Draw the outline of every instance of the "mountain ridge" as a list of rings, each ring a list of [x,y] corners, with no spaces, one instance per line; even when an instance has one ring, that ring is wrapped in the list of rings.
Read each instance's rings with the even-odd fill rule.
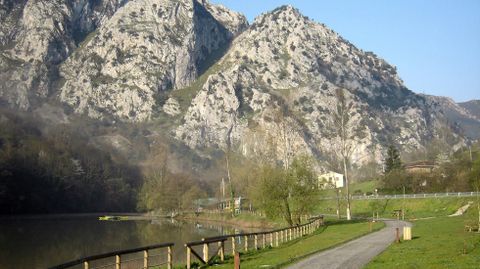
[[[324,25],[310,20],[292,6],[287,5],[258,16],[250,26],[243,15],[207,1],[185,0],[178,1],[160,0],[85,0],[73,2],[53,0],[40,2],[27,0],[19,2],[5,0],[0,7],[2,26],[0,32],[0,102],[5,106],[34,111],[45,103],[60,103],[66,114],[80,114],[115,125],[115,121],[161,123],[152,133],[162,132],[210,159],[209,149],[225,151],[231,148],[249,157],[273,154],[284,163],[295,154],[305,153],[325,160],[338,142],[332,135],[331,115],[335,109],[335,91],[341,88],[352,105],[354,124],[363,127],[356,130],[353,163],[361,164],[371,160],[382,161],[384,148],[389,144],[395,144],[407,151],[423,148],[430,139],[442,139],[455,149],[478,137],[480,122],[476,103],[456,104],[450,100],[413,93],[404,85],[395,67],[373,53],[361,50]],[[42,28],[37,27],[38,21],[46,22]]]

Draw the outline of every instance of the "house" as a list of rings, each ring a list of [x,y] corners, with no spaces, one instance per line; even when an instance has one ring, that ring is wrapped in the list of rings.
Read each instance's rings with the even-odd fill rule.
[[[240,196],[241,197],[237,197],[233,198],[235,214],[240,214],[242,210],[252,210],[252,205],[248,201],[248,199],[244,198]],[[231,211],[232,207],[232,199],[221,199],[218,208],[223,211]]]
[[[408,163],[404,165],[405,171],[409,173],[431,173],[436,167],[435,162],[431,161],[423,160],[424,161],[420,161]]]
[[[325,188],[323,189],[330,188],[340,188],[345,186],[344,178],[343,174],[336,173],[336,172],[331,171],[326,173],[319,176],[319,188]]]
[[[252,211],[252,205],[248,198],[246,198],[239,196],[241,197],[236,197],[232,199],[228,198],[219,199],[217,198],[208,198],[198,199],[194,201],[195,207],[195,211],[199,212],[206,211],[217,211],[223,212],[221,211],[226,211],[230,212],[232,209],[232,204],[234,204],[234,208],[235,214],[240,214],[243,210]]]

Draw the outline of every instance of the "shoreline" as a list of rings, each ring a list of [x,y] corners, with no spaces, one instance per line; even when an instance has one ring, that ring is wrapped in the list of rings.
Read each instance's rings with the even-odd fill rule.
[[[248,229],[269,229],[276,228],[275,223],[264,220],[247,220],[231,218],[225,218],[220,215],[218,216],[222,218],[211,218],[207,216],[181,215],[173,218],[179,220],[192,221],[207,222],[220,223],[236,227]]]
[[[110,216],[117,216],[140,217],[148,217],[148,215],[144,213],[138,213],[132,212],[128,213],[112,212],[99,212],[97,213],[66,213],[44,214],[36,214],[14,215],[0,215],[0,221],[5,220],[42,220],[61,219],[84,218],[93,217],[97,218],[103,216],[109,215]]]

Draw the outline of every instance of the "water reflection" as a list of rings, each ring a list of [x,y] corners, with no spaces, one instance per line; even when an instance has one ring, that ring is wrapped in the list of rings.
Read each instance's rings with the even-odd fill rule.
[[[216,223],[187,222],[168,219],[128,221],[98,221],[96,217],[77,217],[75,218],[40,219],[6,220],[0,220],[0,268],[30,269],[35,268],[44,268],[83,257],[122,249],[138,247],[165,242],[175,242],[173,253],[174,262],[185,262],[185,250],[183,246],[185,242],[197,240],[206,237],[242,232],[239,230]]]

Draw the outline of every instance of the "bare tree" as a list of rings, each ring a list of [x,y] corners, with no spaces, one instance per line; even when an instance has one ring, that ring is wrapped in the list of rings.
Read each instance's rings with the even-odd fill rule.
[[[353,103],[346,100],[346,97],[343,89],[336,89],[336,108],[333,114],[333,126],[335,134],[339,141],[337,152],[341,160],[345,181],[345,186],[347,203],[346,210],[348,220],[351,220],[351,208],[349,186],[349,179],[348,168],[355,144],[354,142],[355,134],[359,127],[357,123],[352,119],[353,109],[352,111]]]
[[[277,131],[276,135],[278,143],[281,149],[283,166],[285,170],[288,170],[294,157],[294,153],[293,144],[296,139],[298,139],[298,133],[296,127],[297,125],[294,119],[288,116],[281,112],[278,112],[275,116],[274,120],[276,124],[277,129],[275,130]]]

